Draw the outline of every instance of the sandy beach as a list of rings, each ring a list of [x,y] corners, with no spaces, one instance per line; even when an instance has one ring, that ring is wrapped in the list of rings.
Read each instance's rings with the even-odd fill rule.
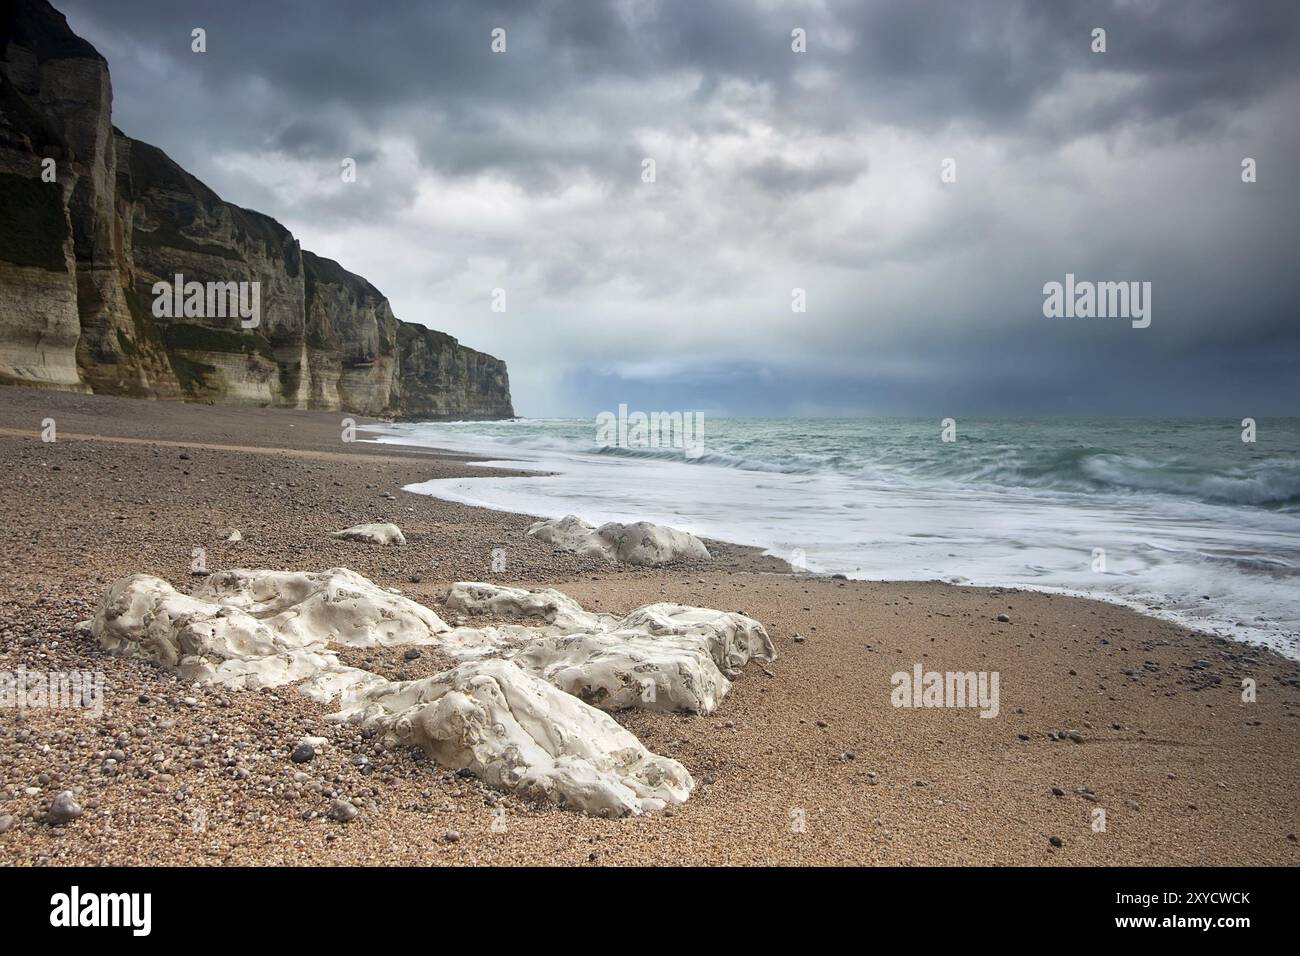
[[[103,717],[68,709],[0,709],[0,862],[12,866],[59,864],[470,864],[1297,865],[1300,665],[1270,652],[1202,635],[1119,607],[1064,596],[927,583],[875,583],[796,575],[780,560],[710,540],[714,559],[654,570],[617,567],[559,552],[524,534],[531,518],[456,505],[400,490],[411,482],[484,472],[454,456],[341,440],[340,414],[134,401],[0,387],[0,491],[6,506],[0,561],[0,671],[90,670],[106,675]],[[389,750],[289,687],[251,692],[188,686],[152,664],[113,657],[77,629],[117,577],[143,571],[190,591],[193,549],[204,548],[208,568],[351,569],[455,619],[440,603],[450,584],[465,580],[559,589],[593,610],[623,613],[660,599],[744,613],[765,625],[780,654],[773,664],[750,664],[716,713],[703,717],[624,711],[614,716],[651,750],[684,763],[698,786],[683,806],[637,818],[603,819],[531,804],[441,769],[414,749]],[[891,674],[926,669],[999,672],[1001,710],[990,720],[971,709],[907,709],[891,704]],[[348,660],[391,678],[429,676],[439,663],[395,649],[349,652]],[[408,545],[394,549],[336,540],[328,532],[369,520],[400,524]],[[83,808],[81,818],[57,828],[42,821],[53,796],[70,788]],[[292,763],[288,754],[305,734],[328,739],[312,762]],[[343,795],[361,811],[347,823],[326,818],[332,800]],[[45,418],[55,419],[57,442],[40,441]],[[1245,678],[1256,681],[1257,701],[1241,701]],[[506,549],[506,571],[490,569],[496,548]]]

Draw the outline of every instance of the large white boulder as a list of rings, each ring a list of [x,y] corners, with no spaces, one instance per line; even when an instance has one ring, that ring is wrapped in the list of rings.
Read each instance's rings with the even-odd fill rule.
[[[282,622],[273,618],[265,621],[243,610],[177,592],[165,580],[138,573],[121,579],[111,586],[91,623],[91,632],[109,652],[144,657],[192,682],[246,689],[275,686],[306,680],[314,682],[303,690],[317,697],[329,686],[340,692],[369,683],[376,675],[340,664],[335,654],[296,627],[278,627]]]
[[[406,544],[406,539],[397,525],[390,523],[367,523],[353,526],[343,530],[331,533],[333,537],[346,540],[378,544],[388,546],[400,546]]]
[[[458,582],[451,587],[445,599],[446,606],[450,609],[509,618],[531,619],[567,630],[597,630],[613,622],[615,618],[585,611],[578,602],[554,589],[528,590],[479,582]]]
[[[631,708],[670,712],[713,713],[732,684],[718,669],[703,641],[693,636],[653,636],[637,631],[614,631],[600,634],[579,634],[541,637],[522,647],[511,659],[520,666],[591,705],[609,711]]]
[[[657,566],[683,559],[709,560],[711,556],[703,542],[694,535],[669,527],[643,521],[630,524],[608,523],[599,527],[596,533],[608,546],[616,562],[642,566]]]
[[[361,575],[342,567],[319,572],[290,572],[236,569],[212,573],[195,594],[195,598],[238,609],[270,624],[280,634],[302,644],[340,644],[353,647],[366,647],[437,643],[437,636],[451,629],[429,608],[392,591],[378,586]]]
[[[493,630],[494,646],[524,668],[601,709],[616,710],[630,707],[709,714],[732,687],[730,682],[750,660],[775,660],[775,647],[760,622],[737,613],[666,603],[643,606],[623,618],[586,612],[577,602],[553,589],[529,590],[478,582],[460,582],[449,589],[446,604],[453,608],[538,620],[543,626],[533,629],[515,627]]]
[[[636,609],[623,619],[620,626],[622,630],[642,631],[655,636],[693,636],[701,639],[720,670],[729,677],[735,677],[751,659],[766,662],[776,660],[775,645],[761,623],[742,614],[669,603],[657,603]]]
[[[135,574],[113,583],[88,627],[109,651],[146,657],[190,681],[246,689],[293,684],[317,701],[341,700],[338,717],[381,728],[391,742],[422,746],[444,766],[470,769],[491,784],[591,813],[636,814],[685,800],[694,784],[681,764],[650,752],[603,711],[629,707],[711,714],[732,686],[730,680],[748,660],[775,657],[763,625],[743,615],[671,604],[649,605],[621,618],[588,612],[566,595],[550,589],[533,591],[472,582],[457,583],[448,594],[447,606],[528,621],[451,629],[434,612],[343,567],[319,573],[237,569],[214,573],[191,597],[157,577]],[[334,646],[367,647],[425,644],[462,663],[423,681],[397,683],[339,662]]]
[[[610,562],[647,566],[657,566],[683,559],[709,560],[711,556],[703,542],[694,535],[669,527],[642,521],[631,524],[607,523],[598,528],[575,516],[569,515],[562,518],[536,522],[528,530],[528,534],[563,550],[585,556],[600,557]]]
[[[419,681],[392,683],[357,695],[336,719],[348,719],[383,731],[386,743],[419,745],[443,767],[469,769],[490,785],[592,814],[635,815],[685,801],[694,786],[690,775],[679,762],[652,753],[609,716],[505,660],[486,660],[464,663],[444,673]]]
[[[533,524],[528,528],[527,534],[553,546],[557,549],[589,557],[601,558],[607,561],[612,561],[613,557],[606,542],[597,535],[595,526],[574,515],[568,515],[562,518],[539,521]]]

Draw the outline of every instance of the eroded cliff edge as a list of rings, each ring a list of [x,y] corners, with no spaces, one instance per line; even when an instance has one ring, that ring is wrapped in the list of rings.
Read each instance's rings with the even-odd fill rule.
[[[365,279],[303,249],[291,233],[271,217],[227,203],[158,149],[125,136],[111,124],[111,87],[107,63],[45,0],[0,0],[0,383],[167,399],[341,410],[402,418],[500,418],[513,416],[506,364],[435,330],[396,319],[386,298]],[[152,309],[154,284],[179,274],[187,281],[260,283],[260,323],[251,330],[230,319],[156,317]],[[54,182],[41,177],[52,158]]]

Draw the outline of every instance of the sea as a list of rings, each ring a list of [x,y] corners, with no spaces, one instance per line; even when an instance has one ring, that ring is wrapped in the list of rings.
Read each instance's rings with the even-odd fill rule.
[[[650,520],[713,538],[759,547],[809,572],[872,580],[937,580],[959,585],[1015,587],[1086,596],[1120,604],[1206,632],[1270,648],[1300,660],[1300,418],[1258,419],[1251,436],[1241,420],[1178,418],[974,418],[948,421],[914,418],[717,418],[705,420],[700,448],[606,447],[593,419],[524,419],[496,422],[399,423],[382,426],[379,442],[441,448],[485,459],[488,467],[539,472],[536,477],[486,477],[432,480],[408,486],[406,490],[470,505],[549,518],[575,514],[591,522]]]

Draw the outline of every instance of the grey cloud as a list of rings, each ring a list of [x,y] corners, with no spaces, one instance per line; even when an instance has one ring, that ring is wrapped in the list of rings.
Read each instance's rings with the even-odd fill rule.
[[[1158,0],[1099,3],[987,0],[756,5],[746,0],[510,3],[487,0],[280,3],[68,0],[57,4],[110,61],[118,126],[166,151],[228,199],[281,218],[311,247],[368,276],[404,318],[431,323],[511,362],[519,410],[535,415],[614,407],[623,393],[650,395],[656,386],[618,371],[627,362],[662,369],[662,394],[691,394],[735,412],[797,406],[928,410],[938,400],[998,411],[1111,410],[1150,398],[1198,409],[1271,394],[1296,398],[1276,358],[1300,354],[1293,301],[1300,118],[1300,5],[1282,0]],[[1142,333],[1095,325],[1049,326],[1041,315],[1041,284],[1065,274],[1152,280],[1157,290],[1155,324]],[[334,189],[342,156],[358,158],[362,176],[350,189]],[[508,287],[511,314],[485,313],[487,290]],[[938,160],[958,155],[959,183],[938,187]],[[1241,184],[1238,163],[1247,154],[1260,160],[1260,183]],[[509,53],[493,56],[487,46],[492,27],[507,28]],[[789,313],[792,285],[808,287],[809,313]],[[654,151],[660,181],[641,184],[639,162]],[[208,29],[208,54],[189,52],[191,27]],[[790,52],[792,27],[808,30],[809,53]],[[1107,53],[1089,52],[1091,28],[1107,29]]]

